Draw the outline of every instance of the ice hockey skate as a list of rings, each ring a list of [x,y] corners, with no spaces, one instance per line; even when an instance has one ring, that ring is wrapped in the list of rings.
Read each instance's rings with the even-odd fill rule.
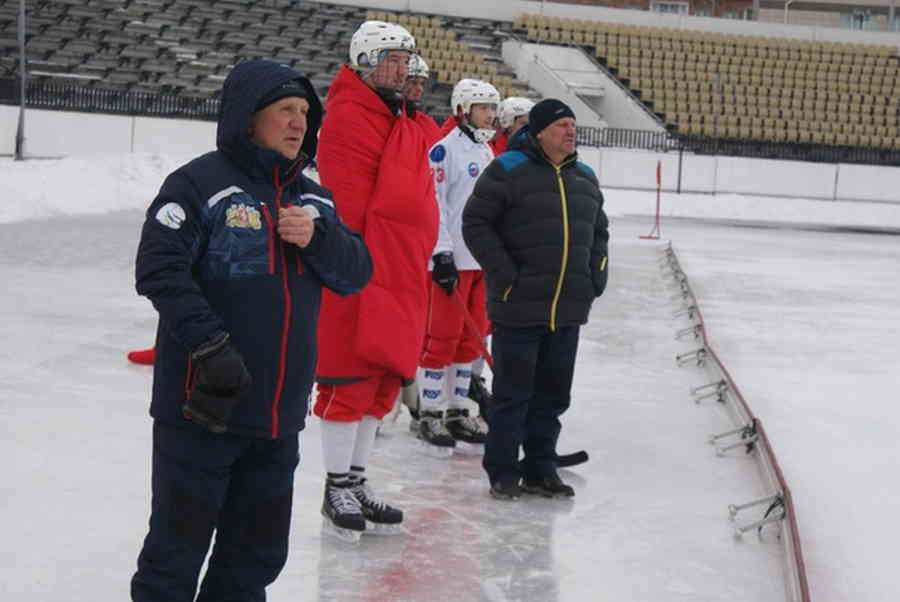
[[[409,428],[410,432],[417,435],[419,433],[420,425],[420,416],[417,410],[410,409],[409,412],[410,417]]]
[[[362,514],[365,519],[365,535],[395,535],[404,533],[402,525],[403,517],[402,511],[389,505],[375,496],[365,477],[357,480],[350,486],[350,490],[360,506]]]
[[[348,484],[340,486],[326,480],[323,504],[321,511],[323,518],[323,524],[322,531],[345,542],[358,543],[362,534],[366,528],[366,520],[363,514],[362,506]]]
[[[423,452],[433,457],[444,458],[452,456],[456,441],[447,429],[443,420],[443,413],[439,411],[422,411],[420,415],[418,437],[421,441]]]
[[[458,408],[451,408],[446,411],[444,421],[445,427],[456,442],[456,452],[466,455],[472,455],[483,454],[487,433],[486,425],[476,417],[471,417],[468,409]]]

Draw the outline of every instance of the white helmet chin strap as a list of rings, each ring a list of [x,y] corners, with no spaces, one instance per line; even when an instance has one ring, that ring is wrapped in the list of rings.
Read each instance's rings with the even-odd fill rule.
[[[486,143],[490,141],[494,136],[496,132],[496,129],[480,128],[472,128],[473,136],[477,143]]]

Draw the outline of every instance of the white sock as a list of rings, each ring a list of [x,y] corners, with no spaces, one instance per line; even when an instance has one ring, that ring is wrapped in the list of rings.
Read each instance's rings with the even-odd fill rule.
[[[350,466],[351,472],[351,476],[356,475],[357,478],[361,477],[364,470],[367,465],[373,448],[376,435],[376,431],[380,421],[373,416],[368,415],[363,417],[359,425],[352,451]]]
[[[456,409],[469,409],[473,402],[469,399],[468,395],[472,374],[472,362],[466,363],[455,363],[450,366],[448,378],[450,386],[450,395],[449,407]]]
[[[417,371],[417,378],[416,378],[420,396],[420,411],[443,411],[447,399],[444,393],[444,384],[447,372],[445,368],[438,368],[440,369],[419,367]]]
[[[360,422],[341,422],[322,419],[320,423],[323,454],[323,463],[327,473],[336,474],[345,474],[349,472]]]

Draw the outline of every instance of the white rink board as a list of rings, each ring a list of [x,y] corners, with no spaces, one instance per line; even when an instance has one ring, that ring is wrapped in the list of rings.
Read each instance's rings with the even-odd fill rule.
[[[199,155],[214,150],[216,146],[216,123],[203,121],[176,120],[172,119],[139,117],[135,119],[133,152],[142,153],[171,153],[174,145],[179,154]]]
[[[809,163],[797,161],[783,161],[726,157],[719,157],[717,163],[716,193],[731,193],[833,200],[836,169],[836,165],[830,164]]]

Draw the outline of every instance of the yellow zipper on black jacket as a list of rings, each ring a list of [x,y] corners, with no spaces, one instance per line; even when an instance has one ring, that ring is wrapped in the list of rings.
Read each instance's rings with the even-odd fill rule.
[[[563,229],[563,250],[561,264],[561,269],[551,307],[550,316],[550,330],[555,332],[556,324],[556,317],[559,299],[561,294],[568,261],[569,229],[566,189],[562,177],[561,172],[562,168],[575,159],[571,159],[557,166],[550,163],[555,170],[559,189],[562,213]]]

